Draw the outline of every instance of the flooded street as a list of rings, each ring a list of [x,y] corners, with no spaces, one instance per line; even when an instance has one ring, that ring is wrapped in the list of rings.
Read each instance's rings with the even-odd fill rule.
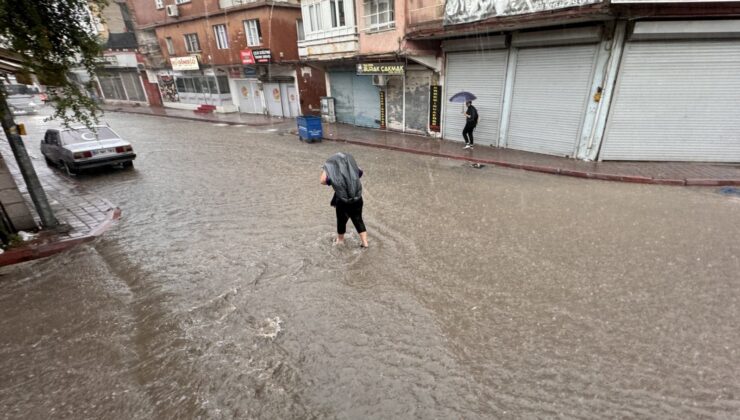
[[[290,418],[388,419],[393,418],[738,418],[740,410],[740,199],[721,195],[713,188],[668,187],[583,180],[487,166],[476,170],[461,162],[329,142],[305,145],[280,128],[220,126],[208,123],[110,113],[104,120],[133,144],[138,156],[135,171],[114,170],[79,176],[74,183],[121,206],[123,218],[99,240],[61,255],[0,270],[0,417],[9,419]],[[371,247],[363,251],[353,227],[344,246],[332,246],[335,224],[331,188],[319,185],[320,164],[337,150],[352,153],[364,171],[365,219]],[[45,128],[40,118],[25,118],[32,135],[26,138],[30,153],[39,158],[38,143]]]

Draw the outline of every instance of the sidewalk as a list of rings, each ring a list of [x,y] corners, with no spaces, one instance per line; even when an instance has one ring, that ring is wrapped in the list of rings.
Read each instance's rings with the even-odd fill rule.
[[[462,149],[462,143],[396,132],[370,129],[341,124],[328,124],[324,123],[324,139],[411,153],[440,157],[567,176],[604,180],[651,184],[701,186],[740,186],[740,164],[677,162],[591,162],[487,146],[477,146],[472,150]],[[297,133],[293,120],[272,119],[268,117],[242,114],[195,114],[190,111],[143,107],[122,107],[104,106],[105,110],[190,119],[218,123],[254,125],[284,124],[293,133]]]
[[[70,179],[66,179],[46,168],[43,159],[39,165],[35,158],[34,166],[56,217],[60,223],[66,225],[66,229],[55,231],[41,231],[36,238],[6,251],[0,255],[0,267],[49,256],[65,251],[79,244],[92,241],[109,229],[121,215],[120,209],[102,198],[86,193]],[[25,184],[9,145],[5,136],[0,134],[0,151],[21,192],[38,223],[39,221]]]
[[[200,114],[193,111],[160,107],[113,105],[112,105],[103,104],[101,107],[105,112],[119,112],[144,115],[167,117],[187,120],[229,124],[230,125],[244,125],[256,127],[277,125],[290,123],[293,124],[295,120],[288,118],[277,118],[261,115],[234,113],[223,114],[219,113]]]

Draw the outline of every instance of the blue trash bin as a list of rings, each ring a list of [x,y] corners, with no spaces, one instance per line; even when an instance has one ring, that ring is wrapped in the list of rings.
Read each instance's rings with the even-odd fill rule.
[[[322,122],[320,117],[312,116],[303,116],[298,118],[297,116],[298,132],[300,139],[309,142],[321,141],[323,135]]]

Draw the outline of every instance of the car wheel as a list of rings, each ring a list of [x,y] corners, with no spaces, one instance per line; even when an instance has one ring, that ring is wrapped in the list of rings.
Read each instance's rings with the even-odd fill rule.
[[[52,167],[55,166],[53,161],[51,161],[48,157],[44,156],[45,161],[47,165],[48,166]]]
[[[73,176],[77,174],[77,170],[69,166],[70,165],[66,162],[63,162],[63,168],[68,176]]]
[[[133,161],[128,161],[121,164],[124,169],[130,169],[134,167]]]

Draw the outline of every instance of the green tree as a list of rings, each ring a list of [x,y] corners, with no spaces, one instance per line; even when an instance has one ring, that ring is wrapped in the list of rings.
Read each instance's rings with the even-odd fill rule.
[[[36,75],[41,84],[52,87],[49,97],[55,106],[55,112],[52,118],[58,118],[68,125],[73,122],[80,122],[89,125],[95,124],[100,110],[96,104],[79,85],[67,78],[71,69],[83,66],[92,78],[98,68],[100,62],[101,48],[98,38],[93,31],[95,24],[89,10],[101,10],[108,4],[108,0],[0,0],[0,44],[20,55],[25,71]]]
[[[101,48],[93,29],[95,24],[89,10],[102,10],[109,0],[0,0],[0,45],[12,51],[20,57],[22,75],[35,74],[41,83],[50,87],[49,97],[55,106],[54,118],[59,118],[66,126],[77,121],[89,126],[98,121],[99,108],[80,86],[68,78],[69,70],[82,66],[92,78],[98,66]],[[0,116],[4,130],[27,185],[31,197],[45,227],[54,227],[58,224],[52,212],[21,138],[7,103],[5,91],[0,83]]]

